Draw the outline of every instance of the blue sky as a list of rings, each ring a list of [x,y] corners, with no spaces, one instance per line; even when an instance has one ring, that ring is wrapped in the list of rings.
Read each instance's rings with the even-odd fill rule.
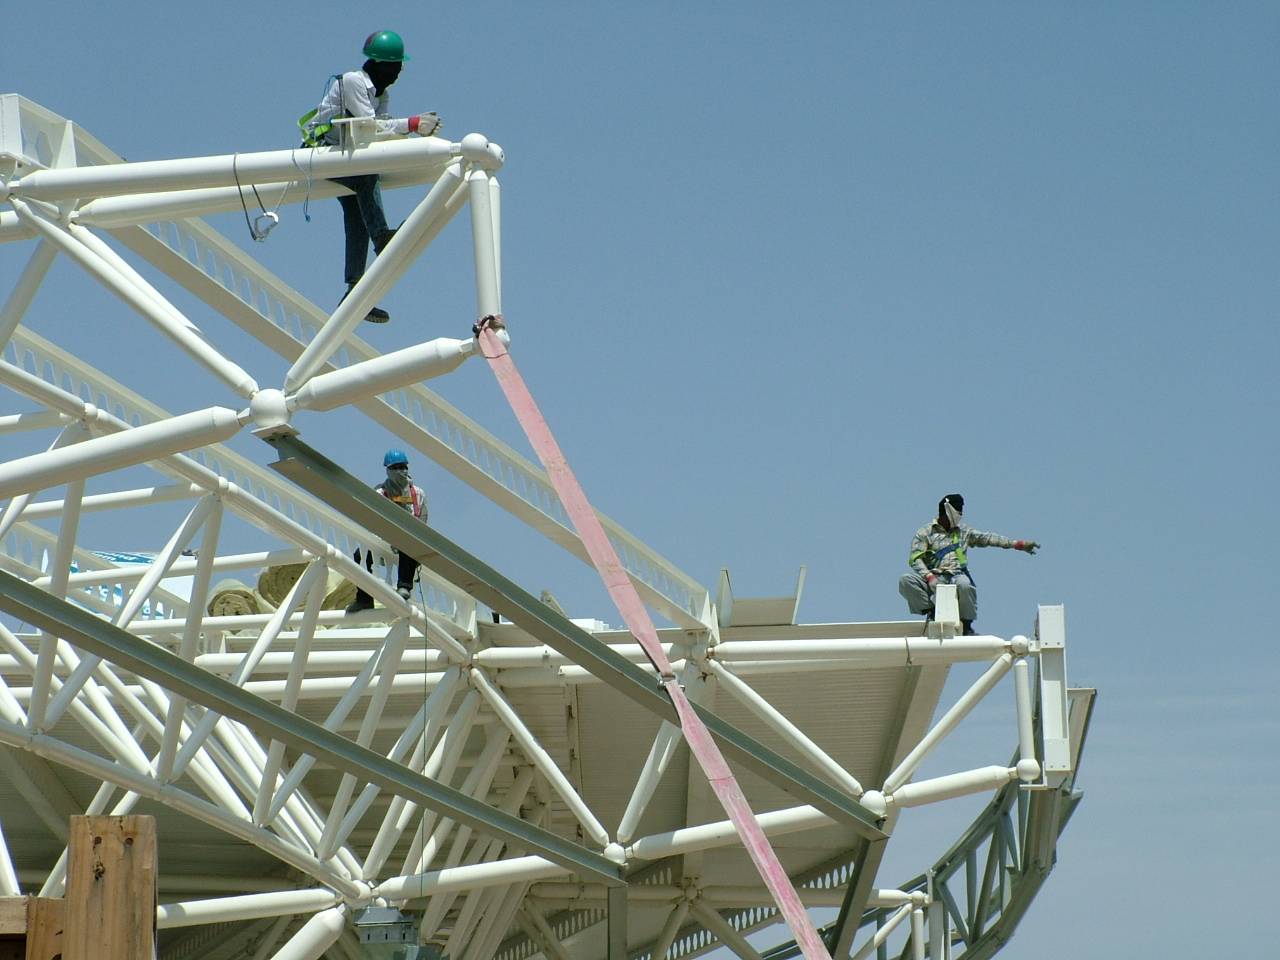
[[[982,628],[1003,634],[1029,631],[1037,603],[1066,603],[1071,681],[1101,689],[1082,780],[1088,798],[1067,832],[1058,868],[1006,955],[1176,957],[1254,949],[1264,926],[1239,892],[1264,889],[1280,851],[1268,818],[1280,779],[1269,616],[1277,604],[1270,517],[1275,479],[1280,125],[1275,118],[1280,8],[1273,4],[492,3],[472,8],[384,2],[372,18],[347,3],[224,4],[214,10],[159,3],[46,4],[5,47],[1,84],[77,121],[130,160],[292,147],[294,119],[313,105],[329,72],[357,67],[362,36],[385,25],[401,31],[413,57],[392,93],[396,113],[438,109],[452,138],[477,129],[503,144],[504,300],[518,360],[593,501],[705,584],[727,565],[740,595],[785,593],[803,562],[810,569],[800,616],[807,621],[895,618],[908,539],[944,492],[963,491],[973,525],[1043,541],[1043,554],[977,553]],[[30,316],[32,327],[178,412],[232,399],[163,344],[121,356],[114,345],[154,342],[144,324],[61,263]],[[414,465],[442,529],[534,589],[547,586],[575,613],[617,619],[585,569],[426,462]],[[466,330],[474,314],[466,225],[457,223],[385,301],[394,323],[360,334],[383,350]],[[320,201],[307,224],[295,206],[258,255],[320,304],[341,293],[341,231],[337,203]],[[388,440],[339,416],[307,422],[304,437],[373,481]],[[446,397],[525,450],[488,371],[469,364],[437,386]],[[285,365],[206,311],[193,318],[265,383],[279,382]],[[975,719],[975,765],[1005,759],[1014,733],[983,714]],[[133,530],[101,527],[104,546],[145,549]],[[0,255],[0,284],[7,290],[27,255],[14,249]],[[414,197],[388,194],[390,215],[405,216]],[[882,883],[913,875],[923,862],[905,859]],[[250,438],[237,446],[264,463],[269,453]],[[243,240],[243,225],[226,216],[214,222]]]

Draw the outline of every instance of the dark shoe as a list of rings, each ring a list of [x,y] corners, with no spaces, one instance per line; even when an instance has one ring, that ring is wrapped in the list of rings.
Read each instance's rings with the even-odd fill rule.
[[[379,307],[375,307],[370,309],[363,319],[367,322],[380,324],[389,322],[390,317],[388,312]],[[355,284],[349,281],[347,290],[340,299],[340,303],[349,295]]]
[[[962,628],[963,626],[962,635],[964,636],[975,636],[979,634],[973,629],[973,620],[962,620]]]
[[[378,238],[374,239],[373,244],[375,254],[380,254],[395,236],[399,228],[390,228]]]
[[[409,600],[412,596],[412,585],[397,585],[397,592],[402,599]]]
[[[353,614],[374,609],[374,604],[371,597],[362,592],[357,594],[356,599],[344,609],[346,614]]]

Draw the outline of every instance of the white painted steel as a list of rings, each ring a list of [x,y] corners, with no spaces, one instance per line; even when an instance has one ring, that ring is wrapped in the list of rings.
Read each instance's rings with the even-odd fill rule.
[[[215,500],[204,526],[199,557],[190,595],[190,605],[178,653],[186,661],[194,660],[202,628],[202,617],[206,609],[221,528],[222,512],[221,502]],[[170,701],[161,745],[156,764],[156,778],[168,782],[172,773],[187,703],[186,698],[175,694]]]
[[[81,500],[80,509],[85,513],[134,506],[149,506],[157,503],[196,498],[206,491],[192,484],[172,484],[104,494],[87,495]],[[65,500],[32,502],[22,513],[25,520],[43,519],[61,515],[67,504]],[[132,571],[122,567],[116,567],[125,578],[140,579],[145,570]],[[74,574],[71,582],[95,582],[88,578],[92,574]],[[194,560],[189,566],[194,570]]]
[[[682,898],[677,902],[668,916],[657,938],[651,946],[650,951],[651,960],[664,960],[689,912],[689,901]]]
[[[856,799],[864,793],[862,785],[809,737],[747,684],[729,670],[713,660],[709,659],[705,662],[707,667],[721,682],[723,689],[746,707],[796,750],[813,766]]]
[[[3,830],[3,822],[0,820],[0,896],[9,897],[16,897],[21,896],[21,889]]]
[[[458,165],[452,164],[399,228],[393,239],[382,251],[306,347],[286,375],[283,388],[286,393],[295,393],[323,366],[410,265],[415,246],[425,244],[433,227],[444,222],[447,202],[457,188]]]
[[[884,781],[883,792],[888,794],[895,793],[902,784],[906,782],[933,748],[945,738],[986,694],[998,683],[1009,670],[1013,661],[1013,655],[1004,652],[994,662],[955,703]]]
[[[1039,705],[1041,717],[1044,774],[1049,786],[1059,786],[1072,768],[1065,654],[1065,611],[1061,605],[1043,605],[1038,608],[1036,627],[1036,638],[1039,656]]]
[[[1025,782],[1032,782],[1040,776],[1040,766],[1035,753],[1035,741],[1033,723],[1033,712],[1028,660],[1024,657],[1019,657],[1014,661],[1013,668],[1015,692],[1015,702],[1019,747],[1019,760],[1017,766],[1019,778]]]
[[[155,326],[240,396],[250,397],[258,386],[248,373],[214,349],[196,327],[165,300],[111,251],[82,229],[66,227],[52,222],[21,201],[13,201],[18,214],[52,244]]]
[[[56,256],[59,249],[53,243],[42,239],[38,243],[29,260],[19,277],[18,282],[0,309],[0,350],[7,343],[28,309]]]
[[[913,960],[925,960],[926,952],[925,920],[923,907],[914,904],[911,915],[911,943]]]
[[[723,820],[651,835],[639,839],[625,847],[629,859],[654,860],[737,843],[737,834],[731,821]],[[815,808],[805,805],[757,814],[757,820],[767,836],[772,837],[828,825],[832,822],[828,816]]]
[[[892,914],[884,924],[875,931],[859,949],[852,954],[851,960],[864,960],[872,951],[881,947],[898,925],[912,914],[913,904],[905,904]]]
[[[494,223],[495,212],[491,203],[491,191],[488,172],[479,168],[470,170],[466,177],[471,209],[477,307],[478,317],[501,314],[501,296],[498,281],[498,272]]]
[[[334,906],[341,898],[335,891],[324,889],[306,890],[281,890],[229,897],[161,904],[157,906],[156,920],[158,929],[169,929],[196,925],[222,923],[316,912]]]
[[[715,646],[712,655],[714,659],[725,662],[817,659],[839,661],[864,667],[942,664],[989,660],[1010,648],[1009,642],[999,638],[982,636],[945,639],[915,637],[764,641],[724,641]]]
[[[892,804],[902,808],[917,806],[999,788],[1018,777],[1016,767],[989,766],[969,771],[948,775],[903,785],[894,793],[886,797]]]
[[[0,416],[0,435],[48,428],[66,425],[66,419],[63,415],[55,411],[38,411],[38,412]]]
[[[602,848],[610,842],[609,834],[584,801],[565,775],[502,694],[482,670],[477,668],[470,672],[471,683],[512,733],[522,749],[547,779],[581,824],[589,837]]]
[[[474,353],[477,341],[440,338],[313,377],[289,398],[290,409],[328,410],[449,373]]]
[[[338,938],[342,933],[347,921],[347,910],[345,906],[331,908],[315,915],[273,956],[273,960],[318,960]]]
[[[53,451],[12,460],[0,465],[0,497],[7,497],[138,464],[229,438],[240,429],[236,411],[221,407],[211,407],[175,417],[169,420],[133,428],[117,433],[97,437]]]
[[[230,187],[296,181],[309,175],[315,180],[412,169],[430,161],[445,161],[459,150],[454,144],[435,138],[378,141],[351,152],[338,147],[287,150],[171,160],[149,161],[35,171],[8,183],[10,202],[27,198],[56,202],[80,198],[112,196],[217,187]]]
[[[749,943],[744,936],[734,928],[714,909],[699,898],[689,902],[690,913],[698,920],[741,960],[762,960],[761,955]]]
[[[395,877],[378,884],[374,889],[375,895],[393,900],[417,897],[458,890],[476,890],[496,885],[561,876],[570,872],[568,868],[538,856],[525,856],[508,859],[443,869],[418,876]]]

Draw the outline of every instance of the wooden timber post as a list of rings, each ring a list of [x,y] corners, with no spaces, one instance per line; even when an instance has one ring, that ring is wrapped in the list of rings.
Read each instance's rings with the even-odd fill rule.
[[[155,821],[151,816],[77,816],[71,818],[62,949],[63,960],[151,960],[155,957],[157,852]]]

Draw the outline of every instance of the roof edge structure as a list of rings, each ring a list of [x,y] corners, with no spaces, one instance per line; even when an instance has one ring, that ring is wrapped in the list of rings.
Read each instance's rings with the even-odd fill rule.
[[[75,124],[16,94],[0,94],[0,251],[29,253],[0,309],[0,504],[0,898],[59,896],[67,883],[68,816],[147,813],[158,825],[159,960],[369,956],[373,940],[408,957],[466,960],[685,960],[724,946],[743,960],[883,956],[988,958],[1009,940],[1055,863],[1058,840],[1081,798],[1076,779],[1095,692],[1068,686],[1064,608],[1039,606],[1029,636],[962,636],[954,587],[940,586],[932,622],[796,623],[805,569],[790,596],[734,598],[726,570],[715,594],[588,502],[514,364],[515,341],[502,315],[500,147],[485,137],[394,137],[351,123],[339,146],[127,163]],[[349,410],[599,572],[627,627],[568,617],[548,591],[540,597],[360,483],[324,453],[326,412]],[[368,173],[423,196],[370,268],[333,312],[320,308],[200,218],[238,208],[249,186],[267,209],[343,192],[333,177]],[[174,415],[141,384],[119,382],[110,349],[42,337],[36,298],[56,263],[69,264],[149,325],[147,349],[213,377],[213,393]],[[469,213],[477,302],[458,307],[457,330],[385,355],[354,335],[364,317],[434,243],[452,242],[461,212]],[[878,886],[886,846],[908,826],[903,810],[978,795],[992,798],[952,847],[899,887]],[[1011,759],[922,779],[918,771],[975,708],[1001,686],[1012,687]],[[478,356],[491,365],[542,465],[425,386]],[[89,513],[127,514],[134,544],[93,543]],[[952,666],[974,663],[978,676],[953,703],[940,703]],[[782,921],[793,939],[762,954],[746,937]],[[420,564],[415,597],[391,579],[401,555]],[[261,463],[227,444],[246,431],[264,441]],[[177,304],[179,294],[208,308],[204,331]],[[224,320],[253,344],[231,355]],[[263,383],[282,358],[288,369],[278,386]],[[346,613],[358,590],[377,606]],[[826,907],[837,919],[818,929],[812,912]],[[308,410],[308,438],[293,421]]]

